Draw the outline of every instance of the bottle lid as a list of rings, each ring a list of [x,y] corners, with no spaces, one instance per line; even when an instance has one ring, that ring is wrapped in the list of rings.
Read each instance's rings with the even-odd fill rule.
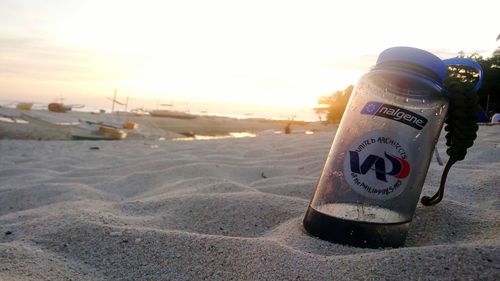
[[[446,77],[446,73],[447,67],[440,58],[431,53],[424,50],[419,49],[410,47],[395,47],[384,50],[379,56],[376,65],[388,63],[407,63],[419,66],[424,68],[433,73],[436,77],[441,83]]]

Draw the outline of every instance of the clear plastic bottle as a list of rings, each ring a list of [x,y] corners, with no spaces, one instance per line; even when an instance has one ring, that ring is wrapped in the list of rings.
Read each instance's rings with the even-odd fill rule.
[[[443,125],[448,106],[448,98],[444,93],[442,83],[446,75],[446,66],[441,59],[423,50],[406,47],[394,47],[381,53],[375,66],[368,73],[361,77],[354,89],[339,127],[303,223],[306,230],[311,234],[326,240],[354,246],[375,248],[382,247],[399,247],[403,244],[418,201],[431,159],[433,150]]]

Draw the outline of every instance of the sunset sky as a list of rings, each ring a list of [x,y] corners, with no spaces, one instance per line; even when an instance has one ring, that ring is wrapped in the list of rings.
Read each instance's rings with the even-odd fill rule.
[[[103,105],[116,88],[122,97],[129,96],[138,103],[143,100],[180,101],[195,104],[210,101],[214,103],[301,107],[314,107],[319,96],[328,94],[354,83],[375,61],[378,53],[387,48],[400,45],[418,47],[432,52],[443,58],[451,57],[461,50],[489,56],[500,43],[495,40],[500,31],[500,2],[496,1],[289,1],[256,0],[248,1],[165,1],[1,0],[0,5],[0,100],[34,101],[49,102],[62,95],[68,102]]]

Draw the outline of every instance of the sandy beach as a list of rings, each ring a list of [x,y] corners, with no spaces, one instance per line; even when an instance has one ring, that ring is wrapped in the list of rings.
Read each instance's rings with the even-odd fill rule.
[[[72,141],[0,140],[0,280],[500,280],[500,126],[480,127],[478,139],[464,161],[457,163],[451,170],[443,202],[433,207],[418,206],[405,247],[396,249],[361,249],[326,242],[307,235],[302,228],[302,220],[335,133],[333,128],[311,134],[276,135],[270,130],[251,138],[187,141],[156,141],[147,139],[126,141]],[[437,189],[442,169],[434,159],[431,164],[422,195],[431,195]],[[442,156],[446,158],[444,141],[440,140],[438,148]]]

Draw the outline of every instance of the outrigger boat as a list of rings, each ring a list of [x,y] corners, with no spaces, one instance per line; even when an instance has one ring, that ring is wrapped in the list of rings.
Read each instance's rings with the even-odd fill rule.
[[[23,103],[19,103],[16,105],[16,109],[19,110],[31,110],[33,106],[33,103],[29,103],[21,102]]]
[[[149,112],[151,116],[156,117],[163,117],[179,119],[194,119],[198,117],[197,115],[192,114],[185,112],[170,110],[153,110]]]
[[[83,108],[84,106],[85,105],[78,104],[66,105],[62,103],[49,103],[47,108],[48,108],[49,111],[63,113],[70,111],[74,108]]]
[[[77,126],[72,126],[71,134],[72,140],[122,140],[127,137],[127,133],[119,128],[99,122],[88,121],[84,121]]]

